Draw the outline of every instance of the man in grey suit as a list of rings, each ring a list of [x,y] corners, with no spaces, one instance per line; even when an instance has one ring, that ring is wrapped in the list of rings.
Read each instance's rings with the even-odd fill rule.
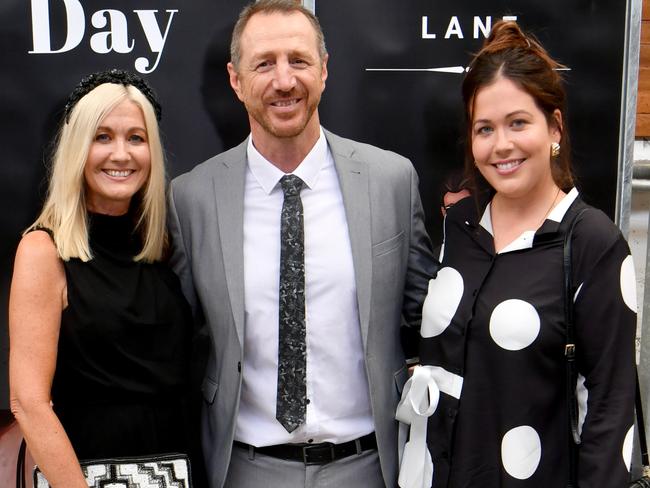
[[[241,145],[214,157],[173,181],[170,199],[170,231],[173,244],[172,262],[198,320],[204,321],[209,332],[210,351],[203,386],[203,449],[211,488],[395,487],[398,473],[398,425],[393,415],[408,373],[399,334],[402,325],[418,330],[422,303],[436,265],[424,227],[416,174],[410,162],[397,154],[339,137],[321,128],[317,108],[326,82],[328,57],[320,25],[312,13],[293,0],[261,0],[244,8],[234,29],[228,70],[231,86],[248,111],[251,134]]]

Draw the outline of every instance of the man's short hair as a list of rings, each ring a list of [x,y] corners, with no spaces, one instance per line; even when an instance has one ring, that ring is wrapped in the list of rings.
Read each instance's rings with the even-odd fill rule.
[[[316,33],[319,55],[322,61],[327,54],[323,31],[317,18],[309,9],[305,8],[299,0],[258,0],[247,5],[241,12],[233,30],[230,48],[231,61],[236,70],[238,68],[241,57],[241,36],[248,22],[253,15],[261,13],[266,14],[279,13],[290,14],[295,12],[302,13],[311,23]]]

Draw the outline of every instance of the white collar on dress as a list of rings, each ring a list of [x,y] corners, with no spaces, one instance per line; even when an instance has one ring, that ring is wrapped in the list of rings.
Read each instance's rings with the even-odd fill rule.
[[[552,210],[545,220],[551,220],[558,223],[561,222],[564,216],[573,202],[577,198],[579,194],[578,190],[574,186]],[[531,230],[527,230],[509,244],[502,249],[498,254],[525,249],[532,248],[536,231]],[[494,236],[493,228],[491,218],[491,202],[489,202],[486,207],[479,223],[490,235]]]

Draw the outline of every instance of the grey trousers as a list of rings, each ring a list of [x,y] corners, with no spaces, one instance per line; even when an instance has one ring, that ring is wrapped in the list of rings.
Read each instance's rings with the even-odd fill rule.
[[[359,455],[354,455],[322,465],[306,465],[301,462],[289,461],[256,453],[251,457],[249,450],[238,446],[233,446],[232,455],[224,488],[386,488],[381,473],[378,454],[376,450],[365,451]]]

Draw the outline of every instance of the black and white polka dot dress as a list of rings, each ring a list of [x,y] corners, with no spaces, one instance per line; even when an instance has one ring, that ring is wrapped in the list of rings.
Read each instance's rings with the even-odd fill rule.
[[[440,404],[428,422],[427,445],[434,461],[434,488],[566,487],[569,466],[568,421],[566,392],[565,335],[563,304],[563,239],[568,222],[579,209],[587,207],[574,189],[557,205],[537,232],[527,232],[495,255],[488,204],[478,211],[473,198],[467,198],[451,208],[446,219],[441,268],[429,285],[429,292],[423,308],[421,355],[423,364],[435,366],[442,384],[456,387],[441,387]],[[581,439],[578,457],[579,487],[588,488],[627,486],[632,448],[636,306],[634,267],[627,243],[613,223],[600,211],[590,207],[579,219],[573,234],[573,281]]]

